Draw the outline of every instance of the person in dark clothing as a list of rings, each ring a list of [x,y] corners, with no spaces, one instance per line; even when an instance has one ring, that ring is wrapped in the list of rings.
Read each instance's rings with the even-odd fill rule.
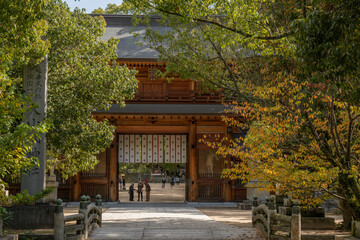
[[[129,188],[129,201],[134,201],[134,183],[131,183],[130,187]]]
[[[126,190],[125,183],[125,178],[123,176],[122,182],[123,186],[123,190]]]
[[[150,201],[150,194],[151,188],[148,182],[149,181],[145,181],[145,185],[146,197],[146,201]]]
[[[165,188],[166,179],[165,176],[163,176],[162,181],[162,188]]]
[[[140,197],[141,197],[141,201],[143,201],[143,189],[144,185],[142,180],[139,180],[138,186],[136,187],[138,187],[137,191],[138,195],[138,201],[140,201]]]
[[[170,183],[171,188],[173,188],[173,187],[175,184],[175,179],[173,176]]]

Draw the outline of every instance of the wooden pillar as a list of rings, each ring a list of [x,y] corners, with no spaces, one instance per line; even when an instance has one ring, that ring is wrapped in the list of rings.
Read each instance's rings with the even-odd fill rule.
[[[73,178],[73,197],[72,195],[73,201],[79,201],[81,193],[81,174],[79,171]]]
[[[111,201],[117,201],[118,199],[118,187],[117,183],[118,175],[118,161],[117,157],[118,151],[117,147],[118,147],[117,141],[117,137],[115,134],[113,142],[111,145],[110,152],[110,158],[108,172],[108,183],[109,193],[108,200]]]
[[[196,153],[196,124],[195,120],[194,120],[190,122],[189,133],[189,143],[190,147],[189,152],[190,152],[189,157],[189,186],[188,190],[189,192],[188,197],[188,201],[191,202],[195,202],[197,198],[198,195],[197,180],[198,175]]]
[[[195,81],[191,81],[191,89],[192,101],[195,102],[196,100],[196,96],[195,92],[196,88],[195,85]]]
[[[232,184],[230,179],[225,179],[224,184],[224,200],[227,202],[232,201]],[[225,124],[224,136],[225,136],[229,139],[233,138],[232,137],[231,133],[228,133],[228,129],[226,125]],[[223,167],[230,167],[230,161],[228,161],[228,163]]]
[[[225,184],[224,189],[225,196],[224,200],[227,202],[232,201],[232,187],[231,180],[227,179],[225,179],[225,183],[223,184]]]

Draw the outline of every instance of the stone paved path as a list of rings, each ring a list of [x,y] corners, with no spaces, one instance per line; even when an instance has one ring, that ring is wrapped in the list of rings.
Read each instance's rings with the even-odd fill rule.
[[[263,239],[258,231],[253,228],[240,228],[223,223],[217,222],[213,220],[193,207],[185,204],[145,203],[123,203],[116,207],[109,208],[103,215],[103,226],[94,230],[90,237],[91,240],[126,239],[194,239],[226,239],[259,240]]]

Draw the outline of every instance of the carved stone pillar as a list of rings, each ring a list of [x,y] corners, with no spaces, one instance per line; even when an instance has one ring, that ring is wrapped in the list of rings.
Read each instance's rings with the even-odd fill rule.
[[[24,70],[23,87],[24,85],[25,94],[31,96],[33,102],[37,104],[37,107],[30,112],[26,113],[25,118],[28,125],[33,126],[43,121],[44,121],[46,115],[47,97],[47,76],[48,66],[47,57],[45,57],[43,61],[36,66],[25,66]],[[45,178],[46,156],[46,145],[45,134],[41,134],[41,136],[33,146],[32,151],[28,153],[28,157],[35,157],[39,159],[39,165],[34,166],[32,169],[27,171],[27,174],[22,174],[21,181],[21,191],[28,190],[29,194],[32,195],[39,193],[46,187]]]

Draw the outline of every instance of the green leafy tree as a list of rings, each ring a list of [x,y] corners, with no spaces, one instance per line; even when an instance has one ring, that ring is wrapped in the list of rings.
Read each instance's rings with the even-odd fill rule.
[[[105,10],[100,7],[92,11],[94,12],[91,13],[98,14],[133,14],[135,9],[132,3],[126,2],[124,2],[119,5],[113,4],[108,4],[105,9]]]
[[[32,145],[41,133],[45,132],[47,127],[46,124],[42,123],[32,127],[23,123],[23,114],[29,111],[34,107],[25,96],[21,93],[21,66],[38,63],[48,51],[49,42],[43,39],[46,34],[48,25],[44,19],[45,9],[45,1],[41,0],[27,1],[15,0],[11,2],[2,0],[0,2],[0,147],[0,184],[2,184],[4,179],[15,177],[20,175],[21,169],[29,169],[37,163],[37,159],[30,159],[26,157],[26,153],[31,149]]]
[[[112,4],[108,4],[105,10],[100,7],[92,11],[94,12],[91,13],[96,14],[106,14],[125,15],[132,15],[138,12],[138,8],[131,2],[123,1],[120,5]],[[157,10],[150,8],[146,8],[148,9],[143,8],[142,11],[143,14],[156,14],[157,12]]]
[[[140,13],[155,9],[162,17],[163,23],[173,28],[164,35],[148,29],[146,38],[154,49],[161,53],[161,59],[167,62],[168,72],[177,72],[184,78],[190,78],[200,82],[205,89],[209,88],[223,91],[227,101],[235,101],[229,106],[232,117],[223,117],[229,125],[249,130],[243,145],[239,144],[242,139],[235,142],[226,140],[208,145],[217,147],[220,155],[237,157],[241,162],[232,162],[231,168],[225,170],[224,175],[231,178],[241,178],[246,182],[252,179],[262,180],[264,188],[272,189],[277,188],[295,198],[301,198],[305,205],[318,204],[323,199],[332,196],[341,200],[345,216],[355,219],[360,219],[359,146],[359,93],[359,4],[355,1],[245,1],[241,0],[225,1],[210,0],[206,1],[190,0],[186,1],[136,0],[126,0],[134,5]]]
[[[101,17],[92,17],[77,9],[72,14],[67,5],[61,1],[51,0],[42,0],[26,1],[16,0],[14,1],[0,1],[0,43],[1,47],[0,54],[0,162],[0,179],[19,176],[22,169],[28,169],[38,162],[35,158],[27,159],[26,154],[40,134],[47,131],[47,144],[49,163],[62,173],[65,178],[73,175],[77,172],[91,168],[98,162],[94,155],[104,150],[112,142],[114,129],[106,120],[98,122],[92,118],[91,113],[96,110],[108,109],[111,104],[115,102],[123,104],[126,97],[131,97],[136,88],[137,84],[134,71],[113,62],[117,57],[116,52],[116,40],[103,41],[101,38],[105,30],[105,20]],[[24,113],[35,107],[22,93],[22,68],[27,64],[38,64],[42,59],[48,53],[49,68],[48,77],[48,99],[47,122],[32,127],[23,123]]]
[[[49,53],[48,108],[48,117],[53,124],[47,135],[47,145],[55,168],[62,173],[65,178],[83,170],[88,170],[98,163],[94,155],[105,150],[112,141],[115,128],[106,121],[97,121],[91,116],[92,111],[108,109],[112,103],[116,102],[124,105],[124,98],[131,98],[137,87],[134,71],[110,61],[117,59],[116,48],[117,40],[113,39],[106,41],[100,40],[105,30],[105,20],[101,17],[93,17],[76,8],[72,13],[64,2],[52,0],[47,7],[47,18],[49,25],[47,37],[51,44]]]

